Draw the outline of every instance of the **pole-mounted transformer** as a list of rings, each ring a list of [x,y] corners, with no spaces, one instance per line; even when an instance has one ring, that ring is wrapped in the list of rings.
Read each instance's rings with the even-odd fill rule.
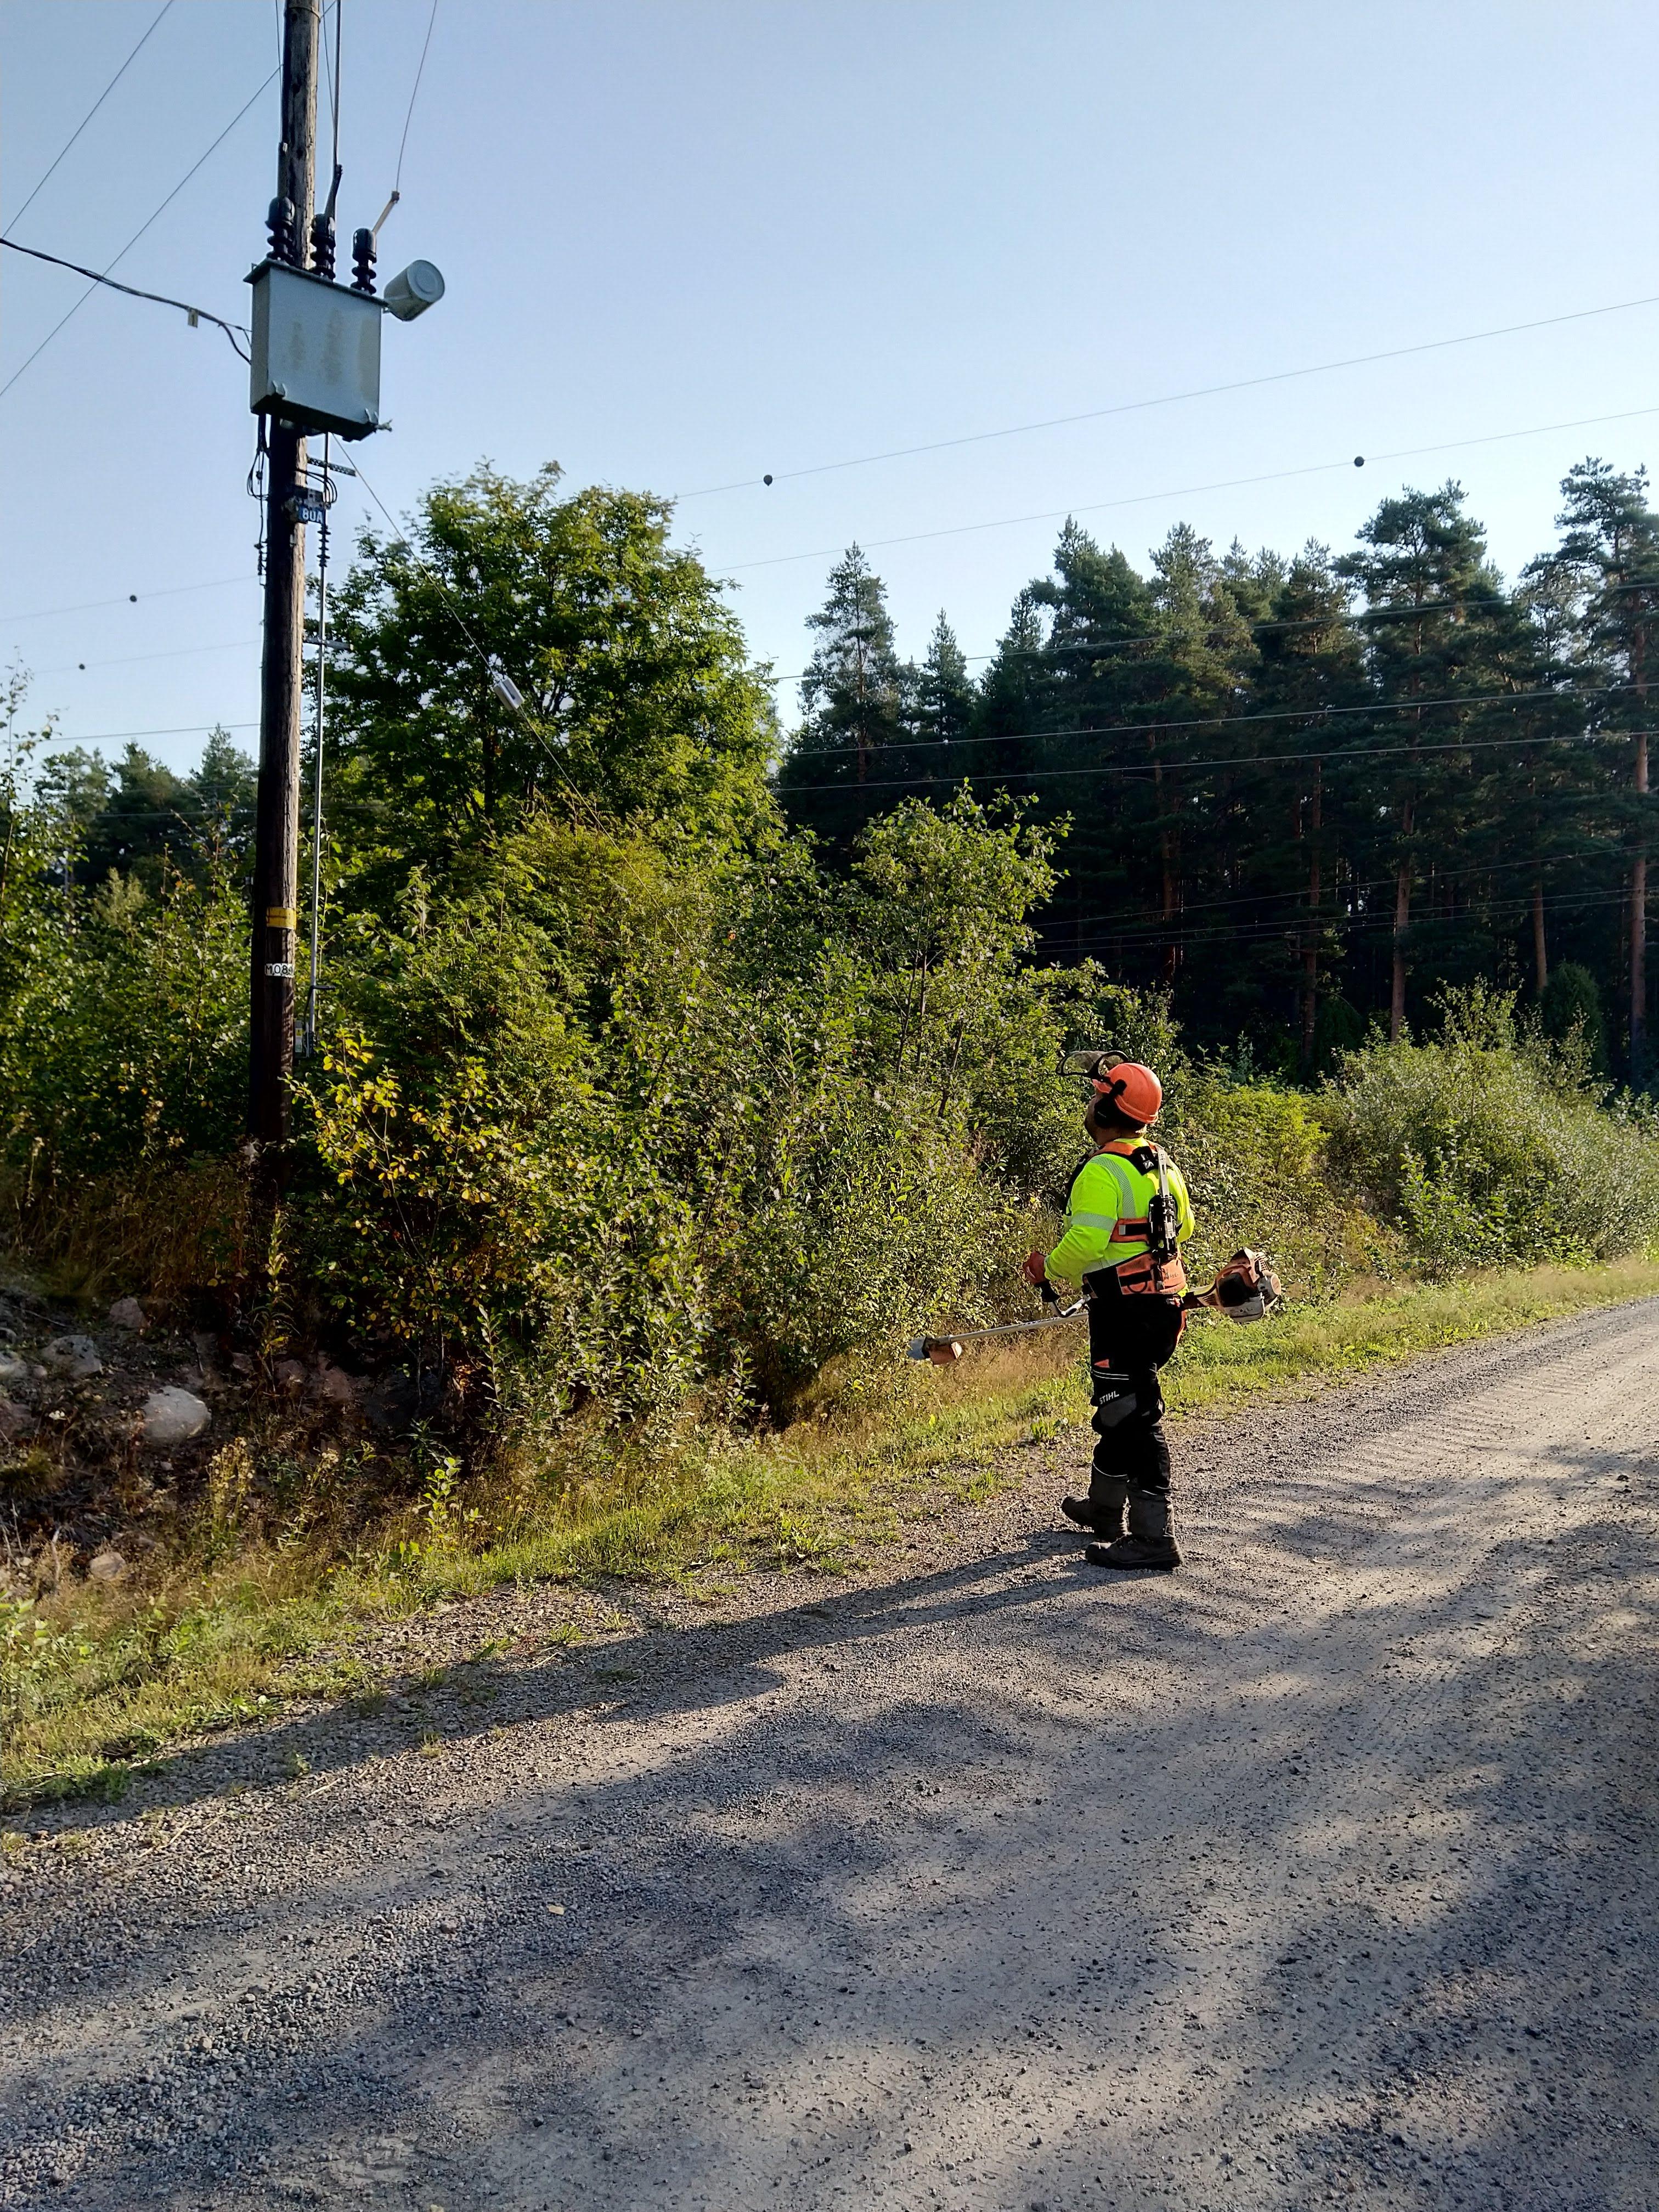
[[[443,278],[431,263],[416,261],[374,295],[374,234],[359,229],[354,240],[354,282],[348,287],[334,280],[337,167],[325,207],[313,217],[320,0],[285,0],[277,191],[269,210],[269,252],[247,277],[253,292],[251,408],[269,422],[260,747],[252,920],[249,1133],[254,1167],[268,1189],[280,1185],[288,1129],[295,1040],[302,666],[305,594],[304,526],[320,516],[321,499],[310,483],[304,438],[317,431],[356,441],[380,428],[380,334],[385,313],[410,321],[443,296]]]

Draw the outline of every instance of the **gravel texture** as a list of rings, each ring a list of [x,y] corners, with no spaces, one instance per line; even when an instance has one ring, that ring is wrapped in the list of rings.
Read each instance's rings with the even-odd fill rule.
[[[367,1715],[309,1707],[237,1742],[197,1749],[115,1808],[37,1816],[0,1873],[0,2204],[147,2207],[642,2208],[1649,2208],[1659,2200],[1659,1856],[1655,1848],[1659,1301],[1545,1328],[1181,1435],[1182,1573],[1121,1579],[1089,1569],[1053,1510],[1078,1441],[1030,1448],[1022,1482],[857,1577],[749,1583],[716,1620],[634,1612],[598,1648],[523,1654],[525,1620],[497,1604],[446,1615],[457,1650],[507,1620],[519,1645]]]

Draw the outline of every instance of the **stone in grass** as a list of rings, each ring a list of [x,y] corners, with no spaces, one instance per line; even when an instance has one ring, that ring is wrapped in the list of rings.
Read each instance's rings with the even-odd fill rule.
[[[146,1400],[142,1412],[143,1439],[147,1444],[160,1447],[177,1446],[190,1442],[207,1430],[211,1418],[209,1407],[198,1396],[179,1386],[167,1386],[153,1392]]]
[[[29,1379],[31,1370],[27,1361],[13,1352],[0,1350],[0,1390],[21,1383]]]
[[[34,1433],[38,1425],[34,1415],[29,1409],[0,1395],[0,1444],[11,1445],[23,1441]]]
[[[82,1334],[70,1334],[52,1340],[42,1352],[43,1362],[50,1372],[70,1382],[86,1379],[103,1372],[102,1362],[92,1338]]]
[[[126,1562],[122,1555],[112,1547],[106,1547],[92,1558],[88,1571],[91,1578],[101,1582],[112,1582],[120,1578],[126,1570]]]
[[[114,1301],[110,1307],[107,1318],[112,1327],[132,1333],[143,1332],[147,1324],[147,1316],[138,1300],[131,1296],[125,1296]]]
[[[317,1364],[312,1387],[313,1395],[324,1402],[347,1407],[356,1407],[360,1386],[358,1380],[328,1362],[325,1358],[320,1358]]]

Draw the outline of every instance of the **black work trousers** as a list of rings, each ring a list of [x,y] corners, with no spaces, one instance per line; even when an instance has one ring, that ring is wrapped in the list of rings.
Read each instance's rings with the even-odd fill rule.
[[[1164,1403],[1157,1373],[1176,1350],[1184,1321],[1178,1297],[1121,1293],[1112,1278],[1105,1285],[1092,1285],[1089,1309],[1093,1426],[1097,1437],[1091,1472],[1103,1486],[1125,1482],[1130,1492],[1168,1496],[1171,1460],[1164,1425]]]

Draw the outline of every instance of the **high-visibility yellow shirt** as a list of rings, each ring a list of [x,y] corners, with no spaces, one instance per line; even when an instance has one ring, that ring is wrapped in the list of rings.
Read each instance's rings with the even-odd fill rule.
[[[1136,1165],[1132,1155],[1153,1150],[1146,1139],[1115,1139],[1084,1162],[1073,1177],[1068,1192],[1061,1240],[1048,1255],[1045,1267],[1051,1282],[1078,1287],[1087,1273],[1140,1255],[1150,1249],[1146,1235],[1119,1237],[1120,1225],[1146,1219],[1149,1202],[1158,1192],[1158,1176]],[[1195,1221],[1182,1171],[1164,1156],[1170,1195],[1176,1209],[1178,1241],[1192,1235]]]

